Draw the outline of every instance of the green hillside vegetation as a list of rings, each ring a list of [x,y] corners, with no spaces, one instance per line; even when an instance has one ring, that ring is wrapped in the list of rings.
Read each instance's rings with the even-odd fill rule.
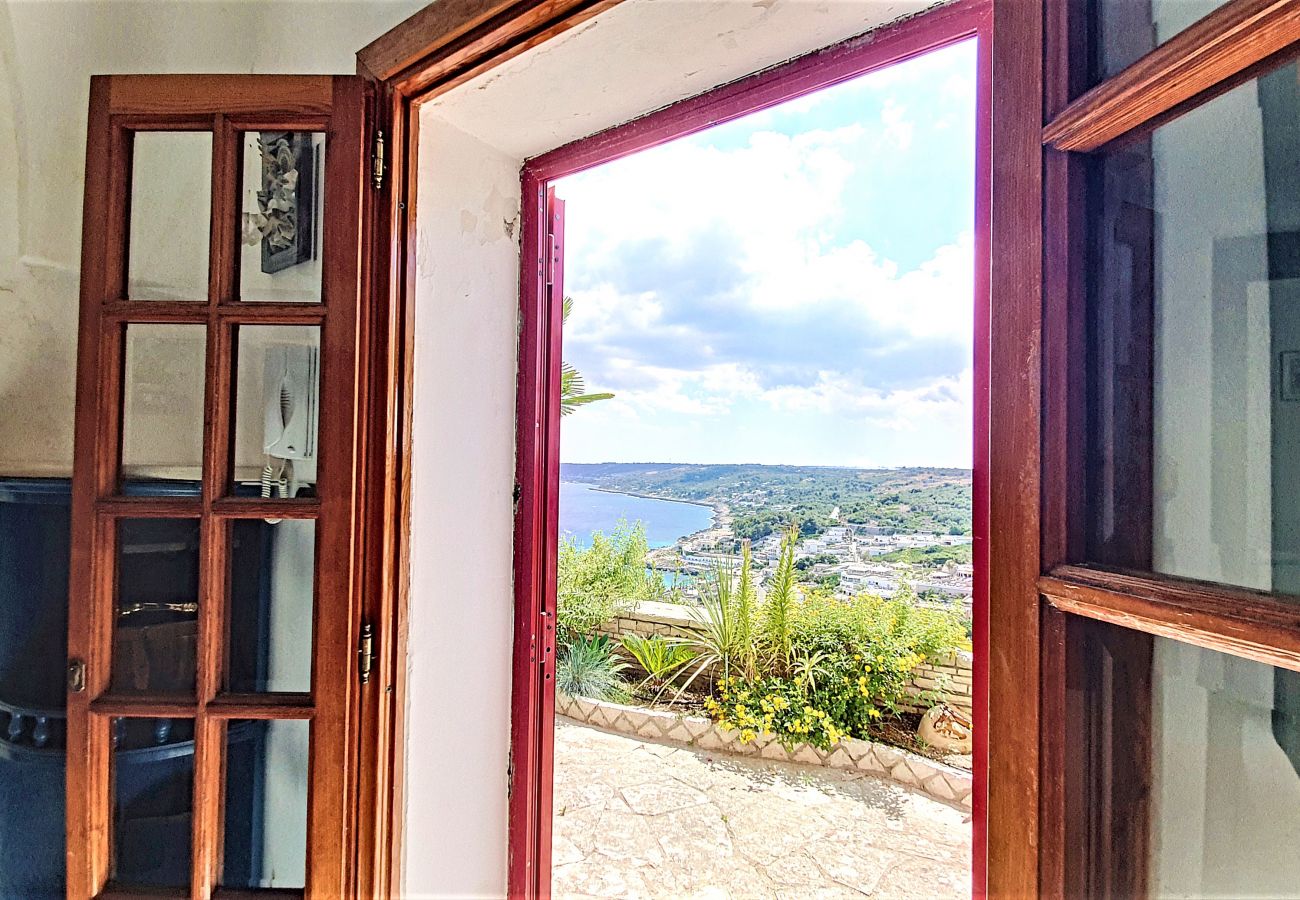
[[[879,561],[933,567],[942,566],[950,561],[956,564],[970,564],[972,560],[972,545],[965,544],[956,546],[935,545],[921,548],[907,548],[894,551],[873,558],[873,561]]]
[[[814,535],[839,522],[876,526],[886,533],[932,532],[959,535],[970,534],[971,478],[970,470],[923,468],[891,469],[860,469],[739,464],[701,465],[640,463],[611,463],[603,464],[563,464],[562,479],[593,484],[613,490],[701,502],[725,502],[731,507],[736,537],[757,540],[796,522],[803,537]]]

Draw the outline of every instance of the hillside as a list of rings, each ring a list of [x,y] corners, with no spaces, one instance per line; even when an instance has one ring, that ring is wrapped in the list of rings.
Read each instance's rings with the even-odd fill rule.
[[[798,522],[805,534],[817,533],[837,521],[878,526],[884,531],[971,534],[971,474],[969,470],[922,468],[886,469],[861,469],[740,464],[712,465],[635,463],[565,464],[561,466],[561,479],[619,491],[729,505],[733,514],[736,536],[759,539],[787,522]]]

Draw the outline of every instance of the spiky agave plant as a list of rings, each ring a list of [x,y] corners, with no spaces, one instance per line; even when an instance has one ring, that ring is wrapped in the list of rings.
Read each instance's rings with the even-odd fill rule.
[[[685,691],[702,673],[721,668],[722,678],[753,674],[745,670],[745,662],[754,660],[752,620],[742,621],[740,617],[752,615],[752,601],[743,601],[741,587],[746,581],[743,570],[739,585],[731,564],[719,562],[701,590],[700,605],[688,611],[694,623],[689,629],[684,643],[695,652],[691,673],[682,686]]]
[[[797,525],[792,525],[783,533],[779,562],[762,610],[763,635],[773,670],[779,675],[787,676],[791,673],[793,646],[791,631],[795,605],[798,601],[796,583],[796,571],[794,563],[795,546],[799,534]]]
[[[584,380],[576,368],[567,362],[561,361],[561,415],[568,415],[575,411],[578,407],[614,397],[614,393],[586,393]],[[562,321],[567,322],[573,308],[573,299],[566,296],[563,300]]]
[[[735,614],[736,630],[736,662],[744,678],[753,679],[757,674],[757,653],[756,636],[754,632],[756,591],[754,586],[752,574],[752,559],[750,541],[747,539],[742,542],[741,553],[740,572],[734,601],[736,606]]]

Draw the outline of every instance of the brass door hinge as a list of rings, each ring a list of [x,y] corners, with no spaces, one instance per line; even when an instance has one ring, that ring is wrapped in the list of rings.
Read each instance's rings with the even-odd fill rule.
[[[373,660],[373,633],[372,626],[368,623],[364,623],[361,633],[358,651],[358,661],[360,680],[361,684],[366,685],[369,681]]]
[[[381,129],[376,131],[373,143],[372,156],[371,162],[372,166],[371,174],[373,187],[377,190],[383,189],[385,170],[385,140],[383,131]]]

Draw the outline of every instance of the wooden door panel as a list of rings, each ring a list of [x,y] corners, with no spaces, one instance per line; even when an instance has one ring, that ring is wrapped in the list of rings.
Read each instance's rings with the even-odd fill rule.
[[[105,76],[92,82],[84,223],[69,632],[67,893],[70,899],[127,894],[146,886],[115,882],[115,867],[172,883],[184,829],[191,849],[188,883],[164,889],[197,898],[278,885],[228,854],[239,851],[254,859],[278,851],[275,839],[239,838],[245,816],[253,829],[292,765],[305,772],[305,858],[293,887],[315,897],[341,897],[351,892],[358,685],[355,653],[362,619],[357,580],[359,333],[368,153],[365,86],[360,78],[308,76]],[[187,234],[167,232],[167,209],[186,210],[187,195],[165,196],[167,187],[135,195],[134,207],[160,217],[152,231],[131,225],[133,166],[181,164],[165,155],[134,153],[137,134],[194,130],[212,136],[205,299],[169,298],[165,280],[156,300],[128,287],[133,255],[166,272],[170,249],[186,246]],[[159,867],[125,865],[142,832],[135,813],[114,808],[115,786],[124,789],[132,752],[183,760],[192,785],[189,808],[150,811],[167,823],[151,852]],[[263,280],[293,280],[293,265],[320,268],[318,302],[242,302],[239,295],[242,242],[261,250]],[[162,352],[124,368],[125,332],[131,325],[203,329],[201,374]],[[197,591],[166,573],[170,520],[197,523]],[[176,444],[169,398],[175,382],[202,377],[202,434],[191,424]],[[124,381],[139,383],[130,445],[163,448],[129,473],[123,470]],[[267,474],[259,482],[237,466],[235,434],[260,427]],[[235,694],[224,691],[232,632],[246,655],[262,659]],[[123,522],[155,522],[156,537],[122,547]],[[267,673],[278,665],[310,670],[286,694]],[[294,542],[280,522],[313,522],[314,538]],[[244,417],[236,416],[237,374],[259,385],[246,391]],[[271,439],[273,421],[279,436],[296,427],[297,445]],[[292,616],[271,602],[280,594],[294,601]],[[298,132],[324,134],[315,144],[291,139]],[[240,342],[241,328],[269,340]],[[249,798],[235,775],[250,771]],[[180,675],[193,679],[194,689],[176,689]],[[139,721],[160,722],[142,739]],[[175,779],[159,795],[180,796]],[[263,620],[279,616],[278,633]]]

